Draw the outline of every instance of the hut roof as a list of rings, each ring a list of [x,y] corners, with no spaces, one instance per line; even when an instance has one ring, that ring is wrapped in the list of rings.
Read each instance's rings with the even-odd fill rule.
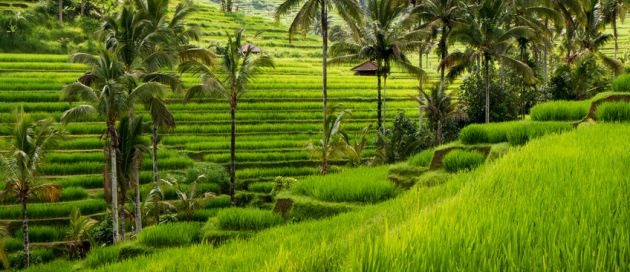
[[[251,50],[251,53],[260,53],[263,51],[259,47],[252,43],[248,43],[242,46],[243,53],[244,52],[248,52],[246,51]]]
[[[367,72],[376,72],[378,69],[378,65],[372,61],[367,61],[363,63],[352,68],[351,70],[353,71],[362,73]]]

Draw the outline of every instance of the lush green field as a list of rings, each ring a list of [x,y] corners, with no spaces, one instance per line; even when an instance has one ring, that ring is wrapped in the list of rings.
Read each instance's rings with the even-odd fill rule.
[[[590,125],[565,134],[545,137],[534,141],[501,159],[470,173],[461,173],[451,177],[445,184],[435,187],[414,189],[394,200],[329,219],[281,227],[262,232],[248,241],[236,241],[217,248],[202,245],[163,251],[147,257],[136,258],[117,264],[100,268],[99,271],[267,271],[378,270],[397,271],[438,269],[443,270],[626,270],[630,268],[628,247],[630,240],[628,233],[630,218],[627,200],[630,195],[627,186],[629,171],[630,128],[622,125]],[[70,264],[63,262],[49,268],[70,269]]]

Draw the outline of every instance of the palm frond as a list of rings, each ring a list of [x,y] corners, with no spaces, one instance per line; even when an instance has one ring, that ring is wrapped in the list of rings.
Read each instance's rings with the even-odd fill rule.
[[[90,105],[80,105],[73,108],[67,110],[62,114],[61,118],[61,122],[65,125],[69,123],[69,122],[82,121],[86,119],[90,116],[98,113],[97,109],[94,106]]]

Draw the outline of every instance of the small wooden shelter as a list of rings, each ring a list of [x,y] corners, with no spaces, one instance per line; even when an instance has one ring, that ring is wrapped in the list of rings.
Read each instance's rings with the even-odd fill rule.
[[[378,70],[378,66],[375,62],[371,61],[367,61],[363,63],[352,68],[351,70],[355,72],[355,75],[364,76],[374,76],[376,75]]]
[[[251,43],[248,42],[248,43],[242,46],[242,51],[244,52],[248,52],[246,51],[251,50],[251,53],[258,54],[258,53],[262,53],[262,49],[261,49],[257,46],[255,44]]]

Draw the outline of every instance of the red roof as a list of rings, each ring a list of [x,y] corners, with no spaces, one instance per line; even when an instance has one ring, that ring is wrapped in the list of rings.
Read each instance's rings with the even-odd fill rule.
[[[248,52],[246,51],[251,50],[251,53],[260,53],[263,51],[260,48],[255,45],[251,43],[248,43],[242,46],[243,53],[244,52]]]
[[[372,61],[367,61],[355,67],[354,66],[351,70],[353,71],[360,72],[376,72],[378,69],[378,65]]]

